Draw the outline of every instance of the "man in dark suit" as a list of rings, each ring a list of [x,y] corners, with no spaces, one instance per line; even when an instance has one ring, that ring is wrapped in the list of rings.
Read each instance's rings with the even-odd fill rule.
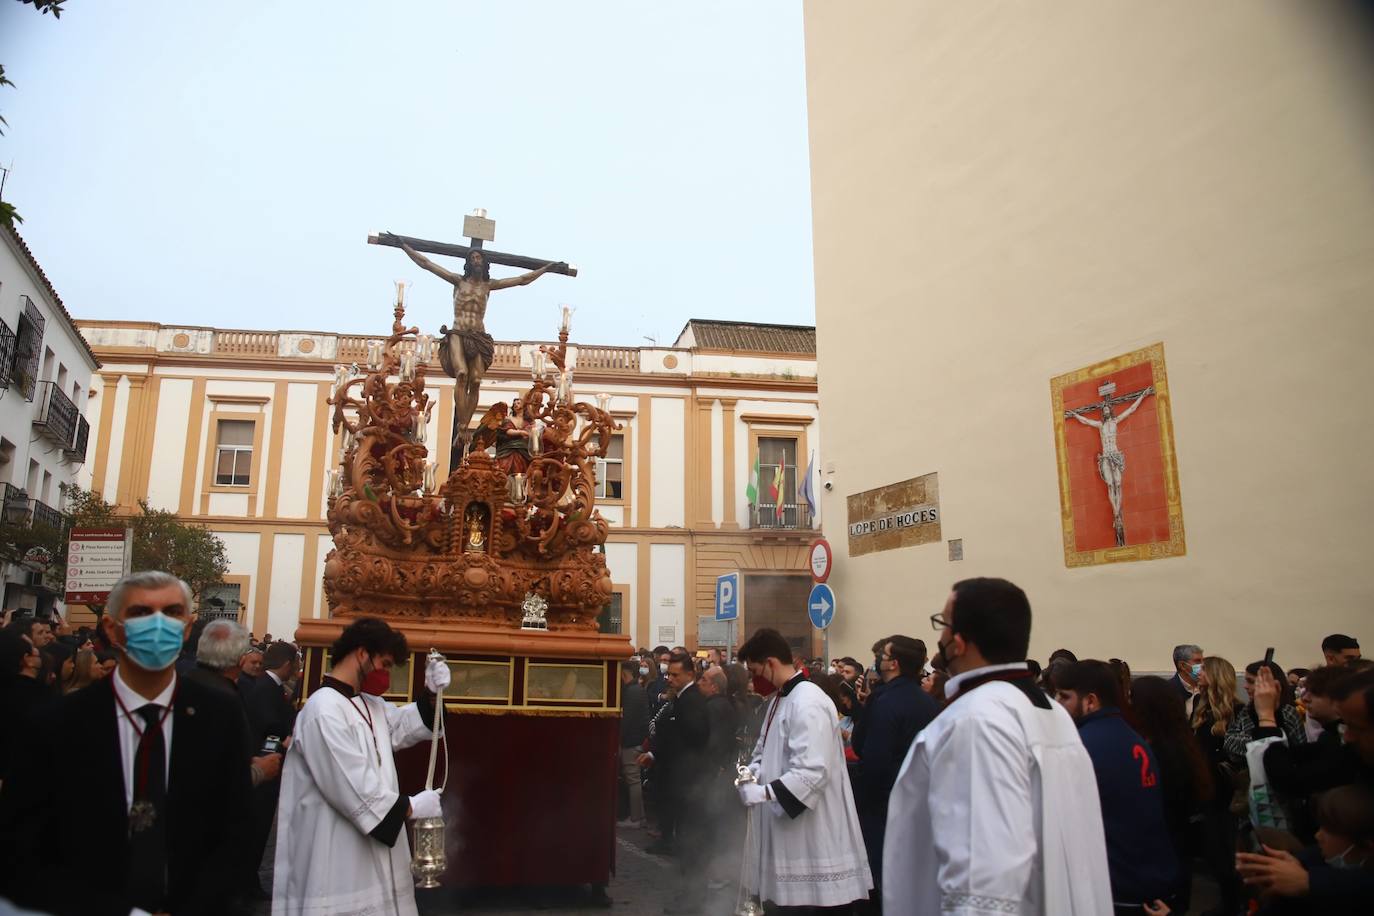
[[[856,729],[851,746],[860,759],[850,770],[857,809],[875,885],[871,900],[880,900],[882,858],[887,819],[889,795],[914,737],[939,713],[939,706],[920,686],[928,651],[922,640],[895,634],[885,642],[878,657],[879,673],[885,686],[869,700],[863,732]]]
[[[283,748],[289,744],[296,715],[295,706],[287,696],[285,684],[295,676],[299,667],[298,653],[290,643],[277,642],[270,645],[263,654],[264,672],[251,692],[245,696],[252,747],[258,751],[265,750],[268,737],[280,738]],[[249,851],[250,862],[254,871],[252,880],[256,882],[256,869],[260,865],[275,815],[281,784],[278,778],[259,783],[254,790],[254,835]],[[255,883],[247,889],[261,898],[271,897]]]
[[[666,772],[665,784],[674,816],[676,839],[674,850],[680,866],[680,886],[665,914],[698,913],[704,901],[706,876],[703,867],[709,850],[710,826],[705,808],[709,782],[707,759],[710,730],[706,698],[697,687],[693,658],[685,654],[671,655],[666,677],[677,693],[658,742]],[[655,766],[661,755],[655,753]]]
[[[669,682],[667,676],[668,666],[671,654],[667,646],[658,646],[653,650],[652,657],[659,670],[650,672],[650,680],[646,683],[645,688],[649,706],[649,714],[652,718],[668,700],[667,693]]]
[[[622,661],[620,673],[622,714],[620,729],[620,773],[627,786],[629,806],[628,818],[620,822],[620,826],[643,827],[645,816],[640,768],[637,761],[648,735],[649,714],[647,696],[638,684],[640,664],[638,660]]]
[[[60,916],[124,916],[137,908],[150,913],[224,914],[232,899],[233,864],[241,859],[250,833],[249,745],[241,713],[231,699],[176,675],[173,666],[192,616],[190,587],[167,573],[141,572],[124,577],[112,590],[102,626],[121,656],[116,674],[59,700],[35,731],[29,747],[0,793],[0,894],[17,904]],[[70,834],[73,824],[83,824],[84,842],[73,845]]]
[[[1184,644],[1175,647],[1172,654],[1175,673],[1170,683],[1183,701],[1187,704],[1195,694],[1197,689],[1197,676],[1194,672],[1195,665],[1199,672],[1204,656],[1203,650],[1196,645]]]

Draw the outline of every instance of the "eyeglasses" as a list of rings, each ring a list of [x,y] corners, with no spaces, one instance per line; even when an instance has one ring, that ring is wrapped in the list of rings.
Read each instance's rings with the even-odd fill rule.
[[[933,613],[929,618],[933,628],[937,631],[941,631],[950,625],[948,620],[944,617],[943,612]]]

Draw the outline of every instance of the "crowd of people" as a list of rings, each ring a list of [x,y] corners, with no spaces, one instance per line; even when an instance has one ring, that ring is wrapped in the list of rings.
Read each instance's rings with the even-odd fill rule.
[[[706,894],[743,861],[741,883],[779,911],[927,913],[1202,913],[1193,898],[1195,880],[1208,889],[1207,913],[1333,914],[1374,910],[1374,662],[1362,660],[1357,639],[1337,633],[1321,641],[1322,666],[1284,669],[1269,655],[1242,667],[1191,644],[1174,648],[1167,676],[1134,676],[1122,660],[1082,659],[1060,648],[1043,664],[1028,658],[1031,607],[1023,592],[1001,579],[957,582],[943,611],[930,619],[940,636],[932,658],[923,639],[897,633],[873,643],[873,660],[801,658],[775,631],[761,631],[742,647],[733,663],[715,649],[695,657],[682,646],[644,650],[622,665],[621,826],[648,830],[652,852],[676,857],[681,865],[665,913],[701,913]],[[740,765],[770,782],[738,784]],[[1096,805],[1084,804],[1087,784],[1096,785]],[[839,790],[828,807],[819,802],[828,786]],[[818,706],[825,721],[807,721]],[[844,857],[858,851],[861,868]]]
[[[1191,643],[1174,648],[1169,677],[1135,676],[1121,659],[1081,659],[1061,648],[1042,664],[1028,658],[1032,613],[1027,595],[1005,579],[956,582],[941,612],[930,616],[936,646],[905,633],[876,640],[872,660],[803,658],[776,630],[759,629],[728,658],[718,649],[695,655],[678,645],[640,652],[620,664],[622,827],[647,831],[650,851],[673,858],[677,875],[664,900],[666,914],[714,912],[722,893],[756,897],[770,913],[1125,914],[1199,913],[1194,887],[1205,887],[1213,913],[1366,913],[1374,900],[1374,669],[1352,637],[1333,634],[1320,643],[1323,665],[1284,669],[1269,653],[1240,667]],[[233,620],[195,621],[188,587],[166,573],[142,572],[116,585],[99,627],[73,631],[61,621],[21,617],[0,628],[0,687],[6,724],[0,756],[0,900],[54,914],[233,913],[269,897],[278,913],[415,912],[405,822],[443,813],[438,792],[402,793],[391,752],[432,737],[449,668],[436,658],[425,667],[425,690],[403,707],[385,701],[392,665],[410,656],[404,635],[374,617],[352,621],[332,647],[322,685],[300,704],[301,652],[293,643],[253,637]],[[259,867],[274,824],[278,835],[271,891],[259,884]]]

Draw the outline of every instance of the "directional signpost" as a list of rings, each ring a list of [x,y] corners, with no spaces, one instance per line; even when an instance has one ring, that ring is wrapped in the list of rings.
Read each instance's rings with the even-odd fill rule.
[[[833,552],[827,540],[823,537],[819,537],[810,544],[808,560],[813,580],[813,587],[807,599],[807,613],[813,625],[822,631],[824,660],[829,661],[829,639],[828,628],[833,619],[835,606],[834,592],[826,583],[833,568]]]
[[[814,583],[823,583],[827,581],[833,565],[831,548],[827,540],[823,538],[819,538],[812,542],[809,552],[809,561]]]
[[[132,529],[119,529],[73,528],[69,535],[67,573],[65,600],[66,604],[103,605],[115,583],[130,571],[132,552]]]
[[[727,621],[729,629],[728,644],[731,657],[736,647],[735,636],[735,622],[738,618],[739,610],[739,573],[735,572],[717,576],[715,615],[716,621]]]
[[[813,626],[824,631],[829,627],[834,617],[836,602],[833,590],[827,585],[823,583],[818,583],[813,586],[808,597],[808,613]]]

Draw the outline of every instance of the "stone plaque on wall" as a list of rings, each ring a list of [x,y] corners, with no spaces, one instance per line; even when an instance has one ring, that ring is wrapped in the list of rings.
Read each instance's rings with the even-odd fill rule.
[[[854,557],[884,550],[942,541],[938,494],[938,474],[931,473],[922,476],[849,496],[847,500],[849,556]]]

